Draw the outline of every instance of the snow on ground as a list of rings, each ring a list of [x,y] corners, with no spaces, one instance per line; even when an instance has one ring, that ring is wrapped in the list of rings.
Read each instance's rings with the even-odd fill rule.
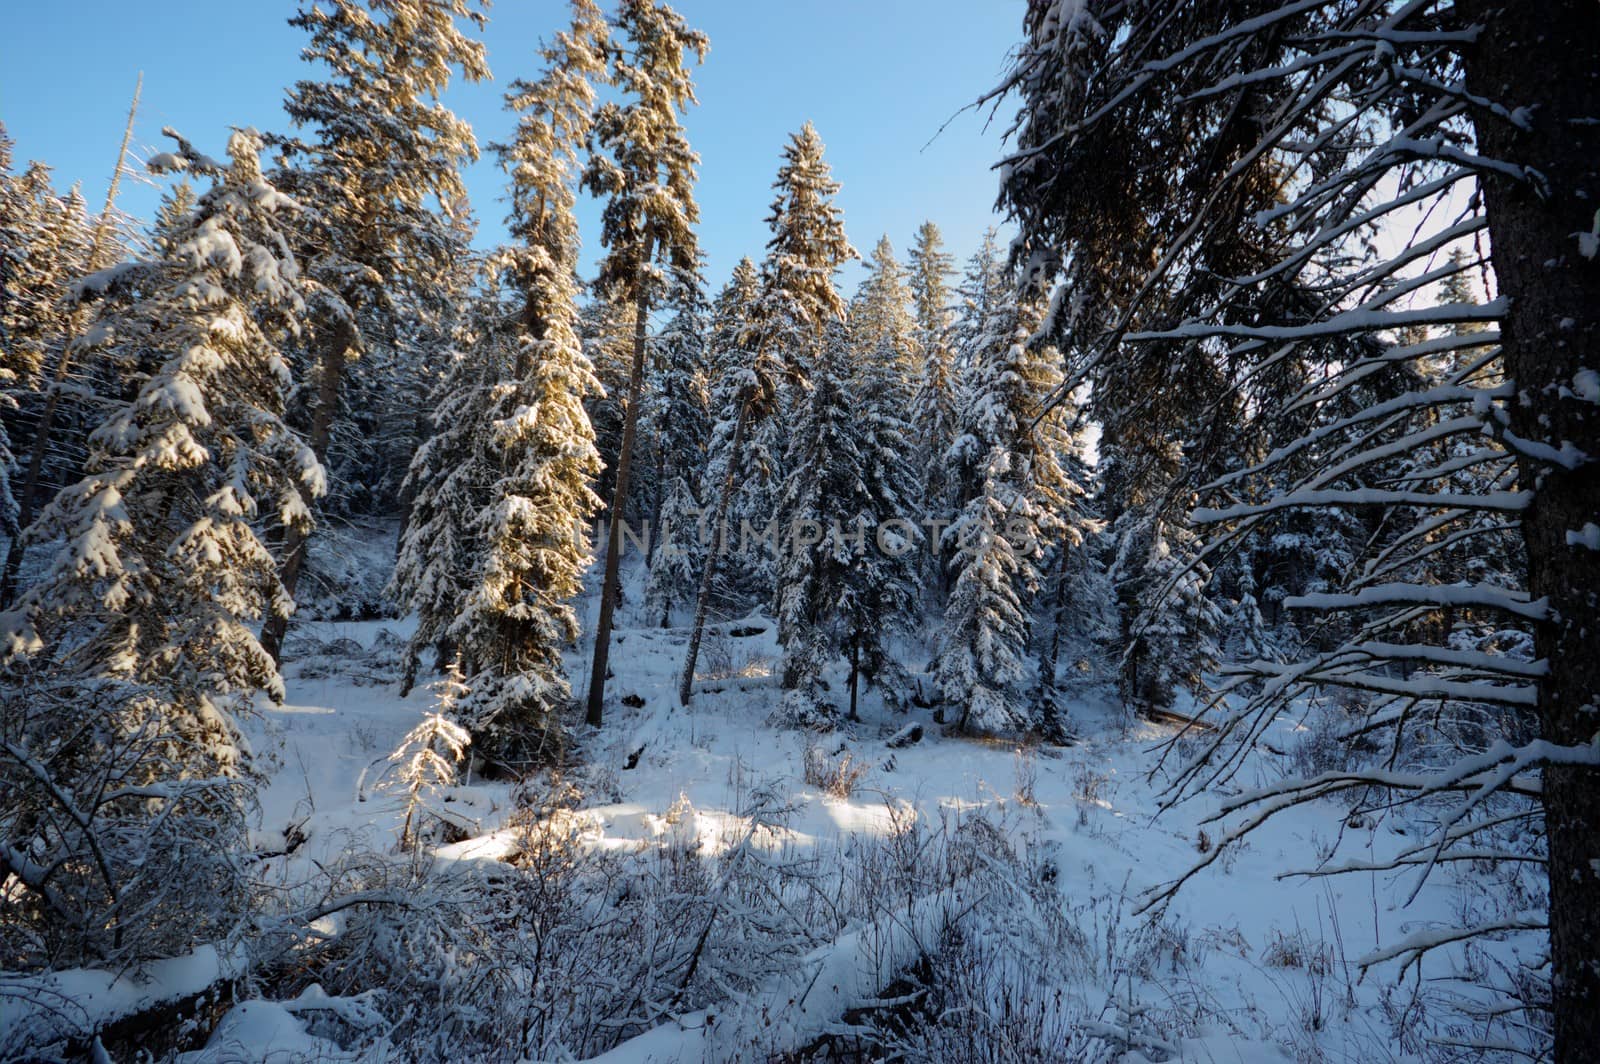
[[[908,809],[927,819],[984,809],[1028,848],[1052,855],[1068,912],[1114,969],[1117,934],[1130,935],[1140,894],[1182,873],[1202,852],[1201,820],[1219,795],[1209,795],[1155,817],[1160,781],[1148,773],[1174,726],[1127,722],[1103,693],[1081,693],[1069,707],[1080,744],[1025,752],[1010,744],[945,737],[927,718],[923,741],[892,751],[884,742],[908,721],[868,694],[861,724],[823,738],[769,728],[765,718],[776,701],[776,626],[756,615],[720,625],[708,640],[705,671],[692,709],[678,709],[674,692],[686,634],[683,630],[621,629],[616,633],[607,722],[598,733],[580,733],[589,845],[625,848],[675,830],[697,833],[709,853],[738,834],[741,799],[757,783],[779,783],[795,802],[791,844],[839,846],[853,836],[884,835]],[[1381,968],[1359,981],[1355,960],[1379,944],[1451,918],[1457,893],[1442,876],[1408,908],[1396,907],[1410,883],[1383,874],[1279,881],[1278,872],[1311,864],[1341,835],[1380,856],[1407,841],[1385,826],[1346,826],[1342,807],[1323,803],[1270,823],[1237,851],[1194,879],[1159,918],[1161,961],[1150,978],[1103,987],[1110,1019],[1118,996],[1140,995],[1158,1007],[1181,1000],[1210,1013],[1210,1033],[1173,1048],[1196,1060],[1406,1059],[1394,1035],[1413,992]],[[305,875],[305,864],[353,847],[393,848],[400,814],[372,785],[389,752],[430,706],[425,682],[405,700],[370,667],[408,633],[399,622],[301,622],[297,638],[341,652],[287,668],[288,702],[264,709],[252,728],[254,746],[275,765],[261,798],[261,847],[293,851],[268,867],[286,885]],[[499,830],[512,804],[509,785],[467,780],[448,803],[468,839],[441,850],[441,858],[491,858],[506,852]],[[867,769],[848,796],[830,795],[804,781],[806,747],[813,744],[834,761],[847,755]],[[694,1059],[689,1043],[664,1030],[620,1048],[609,1060]],[[1274,778],[1275,767],[1256,760],[1236,784],[1248,787]],[[586,675],[586,656],[571,660],[576,689]],[[1424,976],[1447,975],[1431,960]]]

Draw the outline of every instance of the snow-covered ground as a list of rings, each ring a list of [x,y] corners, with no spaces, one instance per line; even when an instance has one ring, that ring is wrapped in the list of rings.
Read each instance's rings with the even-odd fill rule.
[[[707,678],[690,709],[677,708],[674,690],[685,634],[682,630],[623,629],[617,632],[608,721],[598,732],[580,732],[585,843],[593,847],[630,848],[690,830],[708,855],[740,836],[742,800],[757,783],[780,788],[792,801],[788,846],[838,854],[856,837],[883,838],[911,815],[933,821],[982,811],[1054,872],[1063,909],[1104,962],[1075,994],[1103,1002],[1097,1018],[1111,1029],[1146,1010],[1170,1014],[1169,1028],[1188,1034],[1129,1051],[1205,1060],[1404,1059],[1423,1004],[1414,981],[1397,986],[1392,965],[1361,976],[1355,962],[1376,947],[1450,918],[1461,900],[1447,878],[1437,877],[1408,908],[1396,904],[1408,885],[1385,874],[1279,880],[1278,873],[1310,864],[1342,835],[1341,855],[1363,848],[1378,856],[1407,842],[1397,826],[1346,824],[1343,807],[1324,803],[1272,822],[1191,882],[1161,913],[1135,915],[1143,895],[1187,869],[1221,832],[1200,824],[1221,795],[1209,794],[1156,816],[1163,779],[1151,769],[1177,726],[1127,721],[1103,692],[1086,691],[1069,706],[1078,745],[1035,749],[949,737],[925,717],[922,741],[891,750],[886,741],[913,719],[864,698],[862,723],[825,737],[774,729],[765,721],[776,700],[774,625],[756,616],[722,625],[710,639]],[[392,682],[374,682],[405,628],[392,622],[305,622],[297,633],[331,650],[289,670],[287,704],[265,708],[253,728],[254,746],[276,766],[261,794],[261,846],[293,850],[268,867],[289,885],[313,862],[358,848],[392,849],[401,818],[396,803],[373,788],[388,754],[430,706],[426,687],[402,700]],[[494,858],[507,853],[511,786],[468,779],[444,805],[467,838],[440,849],[441,859]],[[703,1040],[695,1017],[683,1017],[612,1051],[607,1060],[700,1059]],[[835,765],[847,758],[863,774],[844,795],[805,782],[807,756]],[[1267,783],[1283,770],[1263,752],[1236,783]],[[237,1027],[224,1026],[211,1040],[216,1051],[241,1041]],[[1296,724],[1285,721],[1272,745],[1292,748]],[[1447,975],[1441,959],[1424,965],[1424,980]],[[1138,963],[1124,955],[1135,938],[1147,955]],[[581,680],[588,661],[574,657],[573,676]]]
[[[1045,966],[1065,981],[1053,991],[1073,1033],[1041,1059],[1257,1061],[1425,1059],[1428,1037],[1473,1035],[1441,1024],[1440,995],[1468,992],[1453,981],[1464,954],[1442,950],[1397,981],[1398,961],[1379,963],[1363,976],[1357,961],[1378,948],[1462,919],[1483,887],[1452,867],[1436,874],[1407,906],[1412,878],[1391,873],[1278,878],[1338,853],[1337,862],[1377,859],[1415,842],[1426,825],[1400,817],[1347,819],[1347,807],[1330,801],[1301,808],[1268,823],[1189,882],[1166,907],[1140,911],[1149,892],[1181,874],[1213,847],[1228,825],[1204,822],[1225,796],[1281,778],[1304,731],[1294,719],[1279,720],[1228,787],[1159,812],[1166,775],[1157,766],[1180,727],[1127,718],[1107,687],[1083,682],[1065,705],[1078,742],[1068,747],[1028,747],[945,735],[927,711],[891,712],[871,690],[862,698],[861,721],[826,736],[773,727],[767,719],[778,702],[776,625],[757,614],[720,623],[708,634],[694,705],[678,708],[675,691],[687,633],[682,629],[618,628],[604,728],[575,727],[566,783],[576,786],[580,845],[599,852],[634,853],[669,845],[710,860],[751,839],[751,794],[777,795],[782,807],[783,851],[842,867],[861,846],[885,843],[912,823],[948,828],[979,817],[1000,828],[1026,875],[1049,879],[1050,889],[1016,896],[1023,908],[1046,899],[1070,933],[1077,964]],[[350,855],[395,854],[404,814],[400,797],[382,785],[390,754],[433,707],[427,676],[403,699],[397,684],[409,621],[298,621],[286,649],[286,703],[260,705],[247,730],[259,766],[265,769],[254,841],[264,882],[288,899]],[[974,903],[956,886],[876,908],[877,923],[842,922],[836,934],[737,1000],[678,1014],[603,1055],[614,1062],[742,1059],[800,1048],[807,1034],[839,1028],[839,1016],[880,994]],[[289,1001],[248,1000],[236,1005],[189,1061],[384,1058],[381,1038],[352,1056],[308,1032],[307,1017],[331,1010],[381,1029],[378,1014],[360,1000],[329,998],[314,984]],[[516,855],[515,787],[468,776],[432,804],[449,823],[451,841],[433,848],[435,864],[496,862]],[[70,972],[48,978],[86,1014],[206,984],[230,959],[210,951],[122,976]],[[568,658],[574,688],[582,691],[588,668],[586,645]],[[0,1020],[21,1023],[23,999],[0,993]],[[890,744],[912,724],[922,725],[918,742]],[[926,660],[926,647],[911,645],[904,660]],[[1025,942],[997,944],[999,950],[1038,948]],[[1496,946],[1508,960],[1516,941]]]

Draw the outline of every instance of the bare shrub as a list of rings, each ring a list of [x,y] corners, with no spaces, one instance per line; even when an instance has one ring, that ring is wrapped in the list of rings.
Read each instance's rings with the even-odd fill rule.
[[[813,743],[806,746],[803,753],[803,778],[808,785],[816,787],[832,798],[847,799],[853,795],[858,785],[871,769],[870,762],[855,759],[853,755],[847,751],[831,755],[821,746]]]
[[[21,669],[0,679],[0,859],[0,969],[17,972],[79,966],[121,969],[145,960],[178,955],[200,942],[230,934],[246,920],[252,906],[248,881],[246,816],[254,797],[249,776],[218,763],[210,733],[168,702],[160,689],[116,681],[52,682]]]
[[[1013,766],[1014,780],[1013,797],[1020,805],[1030,808],[1037,808],[1036,788],[1038,775],[1037,749],[1030,745],[1017,746],[1013,756]]]

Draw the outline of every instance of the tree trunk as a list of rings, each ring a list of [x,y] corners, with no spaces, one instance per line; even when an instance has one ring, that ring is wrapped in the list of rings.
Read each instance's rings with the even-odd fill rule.
[[[719,541],[742,458],[743,442],[750,413],[750,398],[743,395],[730,445],[727,465],[713,517],[711,543],[708,547],[697,598],[696,611],[678,692],[680,704],[687,707],[691,701],[694,675],[719,557],[725,545]]]
[[[324,462],[328,453],[348,353],[355,345],[357,339],[353,323],[345,319],[331,329],[328,344],[323,348],[318,377],[317,403],[313,415],[309,443],[319,462]],[[282,562],[279,575],[285,594],[293,599],[311,534],[309,529],[291,527],[285,530]],[[281,651],[288,624],[288,616],[270,612],[262,629],[261,644],[276,664],[281,664]]]
[[[646,538],[646,569],[653,566],[660,536],[661,516],[666,488],[666,468],[665,455],[660,432],[658,430],[654,448],[654,486],[650,520]],[[671,416],[673,393],[673,380],[670,371],[666,376],[663,409]]]
[[[643,380],[649,301],[643,291],[641,283],[636,296],[632,363],[623,431],[612,503],[608,517],[608,536],[600,609],[587,703],[586,723],[598,728],[603,723],[603,700],[614,612],[618,589],[622,533]],[[651,255],[651,243],[647,240],[640,262],[648,262]]]
[[[851,644],[850,659],[849,688],[849,711],[848,716],[850,721],[859,721],[858,710],[858,685],[860,672],[859,663],[859,656],[861,636],[859,632],[853,635]]]
[[[71,366],[70,342],[63,344],[38,423],[18,504],[18,516],[15,533],[11,536],[0,578],[0,609],[10,607],[16,595],[21,565],[25,551],[24,533],[33,520],[41,486],[43,466],[63,386]],[[107,264],[104,260],[108,240],[111,234],[113,214],[142,92],[142,72],[139,73],[130,106],[116,164],[108,186],[106,198],[94,232],[88,263],[91,270],[103,269]],[[69,316],[69,340],[77,331],[78,311]]]
[[[1578,236],[1600,226],[1600,45],[1595,0],[1463,0],[1467,20],[1484,28],[1467,64],[1469,91],[1528,114],[1533,128],[1527,132],[1482,109],[1474,114],[1481,154],[1528,168],[1542,178],[1543,189],[1488,170],[1482,177],[1495,275],[1511,306],[1502,324],[1505,369],[1522,401],[1508,404],[1511,431],[1523,439],[1573,446],[1590,459],[1571,471],[1520,458],[1521,485],[1535,496],[1522,521],[1532,597],[1549,599],[1550,618],[1535,626],[1536,654],[1551,665],[1539,691],[1540,736],[1551,743],[1581,747],[1595,739],[1600,713],[1600,551],[1577,541],[1600,521],[1600,405],[1587,390],[1600,366],[1600,256],[1583,257]],[[1592,766],[1546,767],[1543,788],[1548,856],[1555,1058],[1559,1064],[1588,1060],[1600,1041],[1600,784],[1600,771]]]

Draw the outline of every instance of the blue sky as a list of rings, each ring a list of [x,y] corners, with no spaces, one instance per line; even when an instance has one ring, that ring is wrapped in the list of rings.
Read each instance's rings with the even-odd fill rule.
[[[676,9],[711,38],[711,54],[696,74],[701,104],[685,119],[691,141],[703,158],[698,193],[710,283],[719,287],[741,254],[761,258],[772,181],[785,135],[811,118],[827,144],[850,237],[864,255],[886,232],[903,258],[918,224],[930,217],[944,229],[949,249],[962,260],[975,249],[984,227],[1000,222],[992,211],[1005,111],[990,125],[969,109],[924,149],[943,122],[998,80],[1008,50],[1020,36],[1024,0],[680,0]],[[57,0],[9,10],[0,39],[0,117],[15,140],[18,160],[39,159],[53,166],[61,188],[77,180],[96,209],[102,199],[136,75],[144,71],[144,94],[134,137],[142,156],[166,147],[159,130],[172,125],[204,150],[220,155],[229,125],[282,129],[282,89],[310,68],[298,59],[304,36],[285,22],[297,5],[288,0]],[[565,20],[566,5],[555,0],[499,0],[484,34],[495,83],[453,86],[446,101],[473,124],[481,145],[505,137],[514,123],[500,101],[505,83],[537,72],[536,43]],[[466,175],[483,245],[503,238],[502,173],[486,159]],[[160,192],[149,183],[125,185],[120,207],[147,218]],[[585,262],[596,257],[598,207],[584,197]],[[841,279],[852,288],[861,271],[852,266]]]

